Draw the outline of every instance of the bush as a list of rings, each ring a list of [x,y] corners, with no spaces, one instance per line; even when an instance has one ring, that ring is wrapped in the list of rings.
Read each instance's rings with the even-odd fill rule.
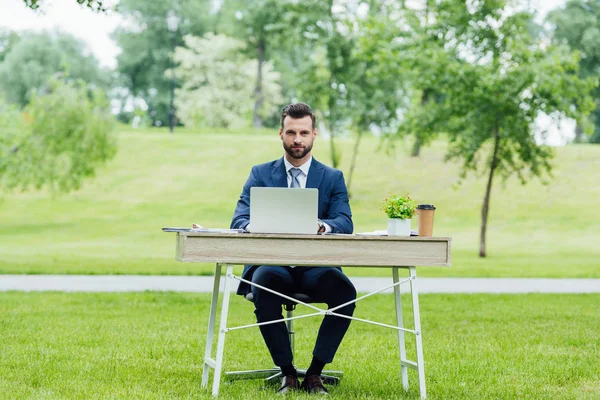
[[[19,188],[26,191],[30,186],[40,190],[45,185],[53,191],[67,192],[79,188],[84,178],[93,176],[97,167],[116,155],[116,145],[112,132],[115,122],[110,112],[109,104],[104,93],[98,90],[89,90],[83,82],[65,82],[51,78],[46,93],[34,95],[22,115],[5,106],[0,119],[0,126],[11,123],[9,134],[1,147],[0,184],[7,189]]]
[[[9,170],[9,161],[14,157],[13,154],[18,151],[20,142],[25,135],[25,126],[22,115],[17,108],[7,103],[0,99],[0,186],[5,179]]]

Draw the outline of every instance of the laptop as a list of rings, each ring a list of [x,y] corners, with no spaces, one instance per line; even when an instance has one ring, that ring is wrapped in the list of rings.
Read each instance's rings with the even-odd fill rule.
[[[251,187],[250,192],[250,221],[252,233],[316,234],[317,230],[318,210],[318,189],[310,189],[271,187]]]

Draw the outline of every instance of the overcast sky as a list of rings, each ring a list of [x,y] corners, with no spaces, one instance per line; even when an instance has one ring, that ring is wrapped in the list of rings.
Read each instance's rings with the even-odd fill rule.
[[[58,29],[68,32],[87,43],[91,52],[97,57],[103,66],[116,67],[116,57],[119,51],[116,45],[110,38],[110,34],[119,24],[121,19],[113,13],[105,14],[99,14],[89,10],[85,7],[77,4],[76,0],[43,0],[39,11],[34,11],[25,7],[23,0],[0,0],[0,29],[6,29],[15,31],[30,30],[36,31]],[[108,0],[104,4],[114,4],[117,2]],[[148,0],[152,2],[161,0]]]

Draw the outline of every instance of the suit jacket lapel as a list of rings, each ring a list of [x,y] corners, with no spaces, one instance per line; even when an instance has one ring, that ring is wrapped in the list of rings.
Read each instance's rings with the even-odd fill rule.
[[[277,160],[276,160],[272,168],[271,173],[274,187],[287,187],[287,178],[285,169],[285,165],[282,158]]]
[[[323,177],[324,171],[323,165],[319,162],[313,157],[312,161],[307,178],[306,188],[319,188],[321,182]]]

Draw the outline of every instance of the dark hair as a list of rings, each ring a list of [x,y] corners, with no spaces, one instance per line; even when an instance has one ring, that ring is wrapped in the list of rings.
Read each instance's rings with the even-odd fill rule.
[[[281,120],[281,129],[283,129],[283,123],[286,116],[296,119],[302,118],[306,116],[310,116],[312,120],[312,128],[315,129],[316,127],[316,118],[310,106],[304,103],[293,103],[295,104],[290,104],[284,107],[282,111]]]

